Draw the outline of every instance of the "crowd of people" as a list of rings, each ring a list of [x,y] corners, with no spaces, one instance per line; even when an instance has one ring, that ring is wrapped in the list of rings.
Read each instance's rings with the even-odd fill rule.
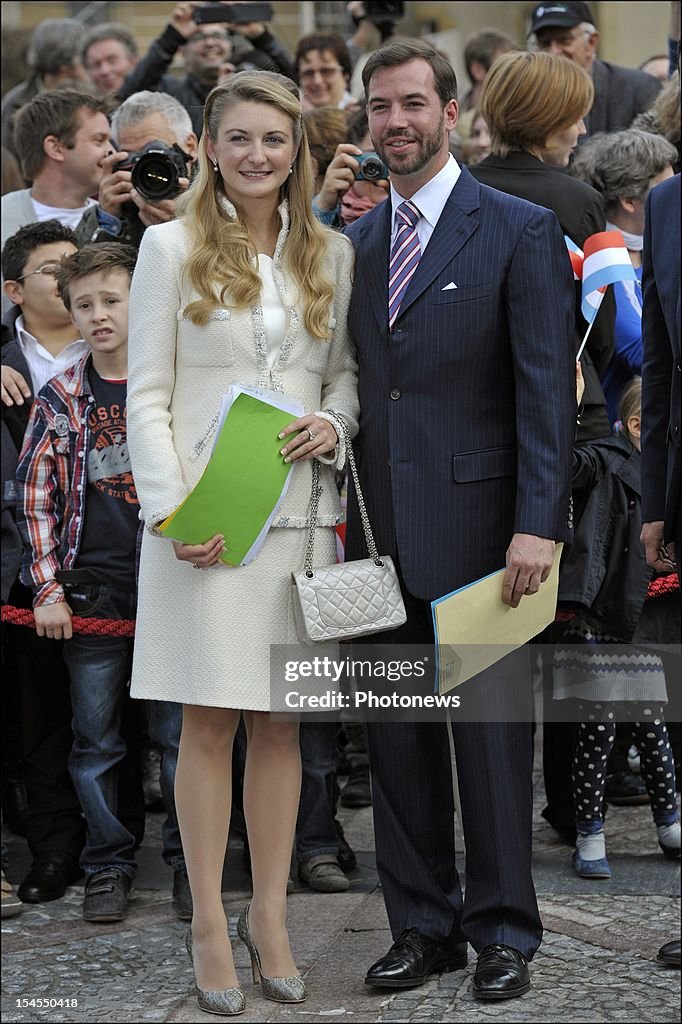
[[[298,1003],[308,995],[291,953],[285,918],[293,849],[300,884],[322,892],[346,892],[356,864],[336,808],[373,805],[378,870],[394,942],[364,979],[378,988],[410,987],[466,965],[468,942],[478,955],[473,992],[481,1000],[523,996],[543,933],[531,873],[533,735],[542,731],[547,821],[573,850],[573,869],[586,880],[611,877],[603,828],[607,804],[649,802],[663,856],[680,858],[680,726],[664,718],[680,645],[680,132],[679,3],[672,2],[668,49],[631,70],[599,59],[599,34],[589,4],[567,1],[534,8],[526,41],[487,28],[468,40],[463,54],[470,85],[461,100],[450,59],[425,41],[407,38],[371,4],[348,3],[349,37],[316,31],[289,53],[271,23],[203,22],[194,2],[180,2],[144,56],[124,24],[46,20],[32,34],[28,77],[2,97],[2,380],[3,824],[27,839],[33,864],[15,893],[2,874],[2,917],[56,898],[85,874],[83,917],[100,924],[125,918],[148,809],[164,811],[163,858],[173,871],[173,908],[190,925],[186,941],[202,1010],[237,1015],[245,1006],[220,898],[227,836],[241,841],[254,892],[237,925],[266,999]],[[503,699],[527,712],[484,722],[472,709],[451,721],[285,720],[271,713],[270,646],[298,643],[290,576],[304,566],[312,508],[317,515],[313,567],[336,561],[347,504],[346,560],[366,558],[365,533],[347,471],[347,438],[353,438],[366,509],[380,552],[394,562],[407,615],[403,626],[368,638],[386,644],[433,644],[432,601],[506,565],[502,601],[514,608],[541,591],[563,541],[557,619],[527,650],[546,685],[546,722],[533,724],[532,684],[503,660],[476,678],[476,708]],[[196,544],[169,540],[159,528],[190,494],[209,461],[222,396],[232,382],[295,397],[305,411],[279,434],[283,462],[295,465],[291,484],[253,563],[226,566],[230,538],[218,533]],[[569,255],[601,232],[618,232],[632,273],[606,290],[591,321]],[[454,864],[452,738],[467,858],[465,896]],[[679,963],[679,941],[661,950],[661,963]]]

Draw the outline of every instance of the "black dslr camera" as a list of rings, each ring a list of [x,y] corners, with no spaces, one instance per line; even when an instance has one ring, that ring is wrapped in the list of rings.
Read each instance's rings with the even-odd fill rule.
[[[118,164],[117,169],[131,170],[131,183],[145,201],[153,203],[172,198],[179,194],[182,190],[178,184],[180,178],[189,176],[187,166],[188,157],[176,143],[171,146],[157,139],[148,143],[138,152],[130,154],[125,163]]]
[[[355,157],[360,167],[355,174],[355,180],[377,181],[389,179],[389,169],[376,152],[367,152]]]

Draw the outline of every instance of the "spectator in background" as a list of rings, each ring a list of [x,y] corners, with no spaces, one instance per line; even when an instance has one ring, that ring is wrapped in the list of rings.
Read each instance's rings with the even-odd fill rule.
[[[648,58],[639,66],[639,70],[651,75],[665,85],[669,78],[669,67],[670,63],[668,54],[659,54]]]
[[[2,699],[15,704],[14,714],[23,756],[23,774],[30,808],[25,833],[33,861],[18,890],[21,901],[38,904],[63,897],[66,887],[79,877],[78,861],[85,838],[81,810],[67,769],[72,740],[69,680],[60,645],[37,636],[34,630],[3,623],[3,665],[6,673]],[[21,448],[33,398],[52,375],[74,364],[87,349],[58,294],[54,273],[61,257],[77,252],[74,232],[54,220],[26,225],[7,240],[1,253],[2,271],[12,307],[2,321],[2,423],[17,454]],[[17,570],[7,581],[9,603],[20,608],[32,608],[32,592],[20,583]]]
[[[486,158],[490,153],[491,142],[489,130],[485,119],[480,111],[476,111],[471,124],[471,129],[468,145],[466,149],[467,158],[466,162],[468,166],[476,165]]]
[[[341,36],[334,34],[312,34],[302,38],[299,42],[294,61],[296,79],[302,89],[302,102],[304,111],[317,107],[330,106],[343,109],[353,102],[348,86],[351,73],[351,63],[349,51]]]
[[[201,135],[203,106],[209,92],[224,77],[225,67],[234,54],[230,31],[247,38],[251,48],[239,53],[239,69],[257,68],[274,71],[293,77],[294,68],[290,56],[283,45],[269,31],[265,23],[251,23],[239,25],[223,22],[198,24],[192,17],[195,4],[179,3],[173,10],[169,23],[161,35],[152,43],[146,56],[140,60],[116,90],[116,99],[123,101],[135,93],[146,90],[162,91],[176,98],[189,112],[196,137]],[[186,73],[182,78],[167,73],[178,50],[181,50]]]
[[[26,81],[18,84],[3,97],[0,112],[1,144],[19,157],[19,153],[13,136],[14,128],[14,117],[18,110],[40,92],[53,89],[65,82],[85,79],[86,73],[81,60],[80,51],[84,30],[80,22],[73,19],[48,19],[39,24],[33,34],[28,52],[27,61],[30,74]]]
[[[313,212],[322,223],[336,227],[351,223],[385,199],[388,191],[388,179],[373,181],[356,179],[360,166],[356,157],[374,149],[369,132],[366,108],[361,107],[351,115],[348,122],[347,141],[339,145],[323,179],[321,187],[313,199]]]
[[[126,25],[115,23],[106,23],[94,26],[85,35],[82,46],[82,58],[84,66],[93,84],[102,95],[114,95],[122,88],[126,78],[133,70],[139,61],[137,42],[132,32]]]
[[[0,195],[4,195],[9,192],[21,190],[26,185],[17,160],[13,153],[2,147],[0,167],[2,177]]]
[[[590,7],[587,3],[567,1],[537,6],[532,15],[531,32],[535,37],[539,50],[566,57],[578,64],[591,75],[594,85],[594,102],[591,110],[585,118],[586,134],[590,135],[605,131],[612,131],[628,127],[637,114],[649,108],[661,87],[660,81],[642,71],[623,67],[600,60],[596,57],[599,37]]]
[[[163,92],[144,91],[128,97],[114,113],[111,126],[112,138],[117,149],[104,160],[104,173],[100,183],[98,205],[88,210],[82,220],[78,232],[80,244],[91,241],[122,241],[137,247],[147,226],[168,221],[175,217],[176,196],[152,203],[132,186],[132,171],[124,168],[134,153],[139,153],[149,142],[160,141],[171,147],[185,159],[186,175],[178,180],[180,192],[187,188],[197,158],[198,142],[188,111],[177,99]]]
[[[502,56],[495,63],[486,81],[481,100],[481,111],[489,128],[491,139],[491,155],[472,168],[472,174],[483,183],[551,209],[557,215],[563,231],[581,248],[589,235],[605,229],[603,202],[596,190],[556,172],[567,166],[579,138],[585,131],[583,119],[591,104],[593,87],[589,76],[578,66],[548,54],[520,52]],[[599,378],[606,369],[614,352],[612,335],[615,312],[612,296],[607,292],[592,330],[583,359],[583,371],[586,382],[583,413],[578,436],[579,440],[588,440],[608,435],[610,428]],[[588,325],[580,313],[580,290],[576,288],[576,349]]]
[[[307,136],[313,164],[314,194],[318,193],[328,168],[334,158],[338,146],[347,141],[347,116],[341,109],[330,107],[321,107],[309,110],[303,116]]]
[[[463,112],[475,110],[478,106],[483,85],[488,72],[495,59],[504,53],[521,49],[511,38],[493,29],[485,29],[470,37],[465,45],[464,58],[467,74],[471,83],[471,87],[462,98],[461,108]]]
[[[676,147],[677,153],[675,171],[679,170],[680,163],[682,159],[680,97],[680,75],[677,70],[655,99],[653,106],[648,110],[638,115],[630,127],[651,133],[661,135]]]
[[[15,138],[24,177],[33,184],[29,187],[2,196],[1,245],[22,226],[37,221],[55,219],[75,230],[86,211],[96,203],[89,197],[97,191],[103,174],[105,157],[110,153],[110,129],[102,101],[90,95],[73,90],[63,89],[39,94],[21,109],[16,118]],[[9,307],[3,295],[3,311]]]
[[[641,283],[645,201],[650,189],[673,175],[672,164],[678,159],[675,147],[664,138],[634,129],[594,136],[581,147],[569,169],[570,174],[595,188],[603,197],[608,229],[621,231],[638,280],[616,282],[613,287],[616,302],[615,343],[614,357],[601,378],[607,402],[607,410],[611,424],[615,423],[623,390],[634,375],[641,375],[642,361],[642,337],[641,330],[642,298]]]

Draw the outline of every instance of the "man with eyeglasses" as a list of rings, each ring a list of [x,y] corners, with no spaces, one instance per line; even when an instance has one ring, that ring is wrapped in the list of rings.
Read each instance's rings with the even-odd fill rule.
[[[646,72],[623,67],[600,60],[596,57],[599,37],[588,3],[565,1],[542,3],[534,9],[531,21],[531,33],[535,38],[537,48],[575,61],[593,77],[595,96],[593,107],[584,120],[587,131],[585,138],[598,132],[610,132],[629,127],[637,114],[650,108],[662,84]]]
[[[202,129],[203,108],[207,95],[225,76],[226,72],[253,68],[278,72],[293,78],[294,68],[290,56],[284,47],[269,31],[264,23],[233,24],[228,22],[200,23],[194,22],[193,13],[198,4],[194,2],[183,2],[175,6],[168,24],[160,36],[152,43],[146,56],[139,61],[116,92],[116,98],[121,102],[135,93],[146,90],[165,92],[178,99],[191,115],[193,130],[198,138]],[[166,73],[179,49],[182,53],[186,74],[182,79]],[[253,48],[239,51],[239,55],[233,54],[234,47],[232,33],[242,36]]]

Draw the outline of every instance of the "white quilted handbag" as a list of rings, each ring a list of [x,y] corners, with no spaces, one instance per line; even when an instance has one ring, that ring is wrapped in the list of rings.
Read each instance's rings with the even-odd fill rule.
[[[353,477],[369,558],[313,568],[314,541],[321,491],[319,480],[319,463],[314,459],[309,525],[309,534],[303,571],[292,575],[294,610],[299,638],[305,642],[326,642],[360,637],[396,628],[404,623],[407,617],[394,564],[390,557],[378,555],[360,485],[352,446],[345,422],[335,414],[335,426],[345,439],[348,461]]]

